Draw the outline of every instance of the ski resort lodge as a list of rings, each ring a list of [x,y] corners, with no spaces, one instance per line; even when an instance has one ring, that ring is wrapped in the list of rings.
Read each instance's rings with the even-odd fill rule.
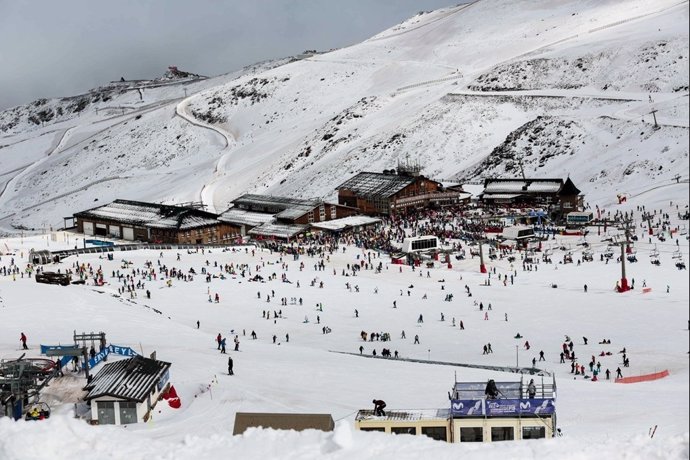
[[[584,197],[569,177],[565,181],[561,179],[544,179],[540,178],[520,179],[493,178],[484,180],[484,189],[480,196],[480,200],[483,204],[498,207],[540,207],[547,208],[552,217],[563,217],[569,212],[582,210]]]
[[[111,203],[74,214],[77,231],[86,235],[93,235],[156,243],[197,244],[217,244],[234,242],[240,235],[240,228],[228,222],[219,221],[217,215],[191,207],[166,205],[126,200],[116,200]]]
[[[113,424],[117,425],[143,422],[147,421],[151,410],[168,387],[170,363],[147,358],[139,356],[130,359],[126,359],[106,364],[84,388],[88,393],[83,399],[91,403],[91,419],[94,424]]]
[[[486,383],[478,382],[456,382],[450,395],[450,408],[418,410],[386,410],[386,416],[376,416],[372,410],[359,410],[355,420],[355,428],[362,431],[377,431],[396,434],[425,435],[437,440],[456,443],[475,442],[491,442],[515,440],[549,438],[556,434],[556,413],[555,408],[556,388],[555,379],[545,384],[542,377],[534,376],[536,392],[533,398],[529,397],[527,391],[528,382],[495,382],[500,397],[496,399],[487,399],[485,393]]]
[[[382,173],[362,172],[349,179],[337,187],[338,191],[338,203],[347,206],[357,208],[365,215],[388,215],[395,212],[403,212],[408,209],[435,206],[458,204],[464,193],[457,191],[446,191],[441,183],[429,179],[419,174],[419,167],[407,168],[399,167],[397,172],[393,170]]]

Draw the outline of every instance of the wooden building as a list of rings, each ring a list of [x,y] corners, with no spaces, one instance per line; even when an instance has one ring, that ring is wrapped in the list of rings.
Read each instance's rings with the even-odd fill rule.
[[[338,203],[345,206],[357,208],[363,213],[369,215],[385,215],[415,207],[423,207],[432,205],[455,204],[460,196],[460,192],[452,191],[444,191],[442,184],[420,175],[396,174],[394,170],[386,173],[361,172],[338,186]]]
[[[561,217],[570,212],[582,210],[584,197],[569,177],[565,180],[559,179],[529,178],[531,179],[499,178],[484,179],[484,189],[480,196],[481,202],[486,205],[501,207],[542,207],[548,209],[552,216]]]
[[[358,209],[342,205],[325,202],[319,199],[301,199],[268,195],[246,194],[232,201],[233,209],[273,215],[276,221],[280,223],[298,225],[306,225],[317,222],[323,222],[350,216],[359,213]]]
[[[222,244],[235,242],[240,236],[240,227],[229,222],[219,221],[218,215],[190,207],[167,205],[126,200],[115,200],[114,202],[75,214],[77,231],[86,235],[91,235],[115,238],[121,238],[125,240],[161,243],[192,244]]]
[[[92,423],[121,425],[147,421],[151,411],[169,385],[169,371],[171,363],[147,358],[139,356],[130,359],[126,359],[106,364],[83,389],[89,391],[83,399],[91,403],[91,417]]]
[[[235,416],[233,435],[243,434],[249,427],[257,427],[270,428],[278,430],[289,430],[302,431],[308,429],[312,429],[329,432],[333,430],[335,425],[332,416],[328,414],[285,413],[252,413],[238,412]]]

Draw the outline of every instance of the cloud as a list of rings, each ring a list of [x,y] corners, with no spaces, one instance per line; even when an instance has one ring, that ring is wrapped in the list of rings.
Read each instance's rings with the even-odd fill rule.
[[[29,102],[40,97],[55,97],[73,95],[122,76],[126,78],[152,78],[161,75],[168,65],[206,75],[226,73],[259,61],[292,55],[307,49],[327,50],[359,42],[415,14],[421,9],[430,10],[448,6],[448,0],[349,0],[345,2],[334,0],[263,0],[259,2],[196,0],[170,0],[99,2],[88,0],[16,2],[0,0],[0,66],[0,109]]]

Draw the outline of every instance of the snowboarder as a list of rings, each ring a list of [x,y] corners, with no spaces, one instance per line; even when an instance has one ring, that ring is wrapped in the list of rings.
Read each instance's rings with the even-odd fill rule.
[[[228,361],[228,374],[230,375],[234,375],[233,366],[233,361],[232,357],[229,356]]]
[[[461,320],[459,325],[460,329],[460,330],[464,330],[465,328],[464,329],[464,324],[462,320]]]
[[[587,345],[588,344],[588,340],[587,338],[583,336],[584,345]]]
[[[22,348],[27,351],[28,347],[26,343],[27,341],[27,336],[22,332],[21,331],[20,340],[22,343]]]
[[[496,385],[494,380],[490,379],[487,383],[485,390],[485,394],[487,399],[496,399],[498,396],[499,392]]]
[[[384,408],[386,407],[386,403],[382,400],[377,400],[375,399],[371,401],[374,405],[374,414],[377,416],[385,416]]]
[[[534,399],[536,395],[536,386],[533,379],[531,379],[529,384],[528,385],[527,390],[529,399]]]

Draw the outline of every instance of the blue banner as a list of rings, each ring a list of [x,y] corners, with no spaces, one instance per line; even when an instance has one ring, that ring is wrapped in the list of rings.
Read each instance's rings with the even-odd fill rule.
[[[483,398],[478,400],[451,400],[451,414],[453,417],[460,416],[480,416],[484,415],[484,402]]]
[[[113,345],[109,345],[97,354],[91,359],[88,362],[89,369],[91,369],[105,359],[110,353],[114,353],[123,356],[133,357],[139,354],[129,347],[124,347]],[[40,345],[42,354],[46,354],[47,350],[58,350],[65,349],[74,350],[74,345],[66,346],[52,346]],[[65,355],[60,361],[63,366],[70,362],[72,358]]]
[[[497,399],[486,401],[486,415],[491,416],[533,415],[552,415],[555,411],[555,405],[553,399]]]

